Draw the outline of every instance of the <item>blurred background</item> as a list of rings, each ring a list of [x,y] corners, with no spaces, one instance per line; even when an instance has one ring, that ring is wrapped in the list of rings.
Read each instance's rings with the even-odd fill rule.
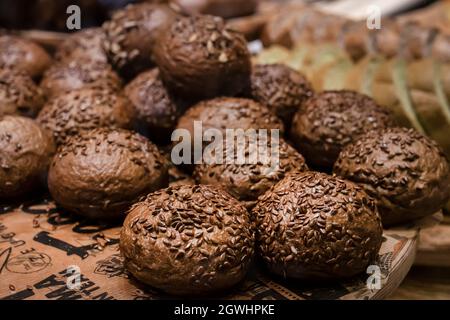
[[[141,2],[171,2],[175,5],[183,7],[190,12],[199,11],[203,13],[211,13],[212,8],[208,7],[205,0],[177,0],[173,1],[167,0],[0,0],[0,27],[8,29],[39,29],[55,31],[68,31],[66,28],[66,10],[68,6],[74,4],[79,6],[82,11],[82,27],[89,27],[101,25],[104,20],[107,19],[111,12],[130,3]],[[293,2],[306,3],[313,3],[333,13],[346,15],[352,18],[363,18],[367,14],[366,10],[368,5],[376,5],[380,7],[384,15],[391,15],[400,13],[425,6],[436,1],[430,0],[339,0],[317,1],[298,0]],[[275,2],[277,3],[288,2],[287,0],[260,0],[255,2]],[[217,2],[237,2],[232,0],[222,0]],[[227,14],[223,11],[224,15],[228,15],[227,18],[232,18],[233,14]],[[246,4],[253,1],[245,0],[240,1]],[[250,10],[247,14],[255,13]],[[217,15],[221,12],[213,12]]]

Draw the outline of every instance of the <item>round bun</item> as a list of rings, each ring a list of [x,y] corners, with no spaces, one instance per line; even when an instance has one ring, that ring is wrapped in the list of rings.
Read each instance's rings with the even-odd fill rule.
[[[185,185],[161,190],[149,195],[144,201],[134,205],[126,219],[120,235],[120,250],[125,259],[125,265],[129,272],[139,280],[149,285],[174,295],[200,295],[223,290],[231,287],[243,279],[249,267],[254,251],[254,231],[247,211],[239,202],[221,189],[211,186],[202,185],[190,186]]]
[[[313,95],[313,90],[311,85],[302,74],[291,68],[283,64],[269,64],[265,65],[254,65],[251,78],[251,96],[257,101],[265,105],[275,113],[279,117],[282,119],[286,126],[289,126],[295,113],[300,109],[305,101]]]
[[[0,68],[13,68],[25,72],[33,78],[39,78],[51,63],[51,58],[43,48],[31,41],[14,36],[5,35],[0,37]]]
[[[0,118],[0,199],[15,198],[34,191],[46,173],[55,148],[50,134],[40,127],[32,120],[28,118],[17,116],[5,116]]]
[[[52,132],[57,144],[62,144],[69,137],[81,134],[82,132],[101,127],[132,129],[134,114],[134,109],[130,101],[125,97],[118,93],[111,92],[106,90],[86,88],[73,91],[50,100],[45,106],[39,114],[37,121],[45,128]]]
[[[104,63],[108,62],[106,54],[103,48],[103,43],[105,40],[105,35],[102,28],[87,28],[72,34],[59,45],[55,54],[55,59],[59,61],[81,59],[89,59]]]
[[[335,173],[362,186],[371,197],[375,198],[384,225],[389,225],[401,223],[432,214],[444,207],[450,196],[450,170],[449,165],[442,151],[434,141],[411,129],[401,128],[390,128],[381,131],[368,133],[362,137],[355,143],[348,146],[341,152],[334,168]]]
[[[251,67],[250,56],[245,38],[237,32],[227,29],[223,20],[218,17],[202,16],[183,17],[179,16],[167,31],[162,34],[159,45],[155,47],[154,55],[164,82],[172,92],[180,96],[195,100],[207,99],[219,96],[233,96],[247,90],[250,83],[250,77]]]
[[[241,129],[245,130],[250,129],[280,129],[280,136],[284,132],[284,127],[281,121],[266,107],[250,99],[240,98],[221,97],[210,100],[203,101],[190,108],[178,121],[177,129],[185,129],[189,131],[192,137],[194,137],[194,121],[200,121],[202,125],[203,131],[211,128],[220,129],[224,135],[226,129]]]
[[[179,107],[164,86],[160,78],[158,68],[142,73],[126,86],[125,93],[135,107],[139,124],[143,131],[149,135],[151,139],[162,140],[169,136],[176,125],[179,117],[182,114],[183,108]]]
[[[182,12],[192,15],[197,14],[206,14],[215,16],[219,16],[225,18],[231,18],[244,16],[254,14],[256,11],[258,4],[258,0],[248,0],[244,1],[240,0],[174,0],[170,2],[172,3],[181,9]]]
[[[144,137],[132,132],[121,129],[112,130],[105,128],[99,128],[70,138],[59,149],[50,167],[48,179],[50,193],[59,205],[68,210],[93,219],[110,220],[124,217],[128,208],[142,196],[159,189],[167,186],[168,176],[165,160],[156,147]]]
[[[353,276],[365,271],[367,266],[376,258],[382,243],[382,228],[376,205],[364,191],[354,183],[321,173],[313,172],[306,172],[299,174],[293,174],[286,177],[260,198],[252,213],[257,221],[257,248],[269,270],[282,277],[310,280],[321,280],[345,278]]]
[[[25,72],[18,71],[13,69],[4,68],[0,70],[0,117],[3,115],[16,114],[28,117],[35,117],[42,107],[45,101],[42,91]]]
[[[343,147],[356,140],[363,134],[369,131],[383,129],[394,124],[393,118],[388,111],[377,104],[374,100],[367,96],[356,92],[343,90],[344,91],[325,91],[314,96],[305,102],[303,106],[296,114],[293,121],[291,131],[291,138],[296,147],[301,151],[310,166],[325,169],[331,169],[339,154]]]
[[[161,32],[169,27],[170,23],[175,19],[176,13],[166,5],[143,3],[128,6],[114,14],[111,20],[106,22],[103,26],[106,36],[104,46],[110,61],[118,71],[122,75],[127,78],[131,78],[153,65],[152,60],[153,49],[156,44],[161,45],[158,41]]]
[[[67,92],[83,88],[100,88],[114,90],[112,91],[120,90],[122,86],[122,81],[107,63],[103,63],[89,59],[77,59],[73,60],[67,60],[53,64],[45,73],[40,85],[48,97],[54,97]]]
[[[308,169],[302,156],[293,148],[281,139],[277,146],[274,138],[268,138],[267,141],[257,140],[257,144],[252,145],[246,141],[243,146],[241,155],[245,155],[245,163],[239,162],[239,156],[235,149],[234,144],[230,144],[224,143],[224,153],[219,163],[211,154],[205,156],[204,163],[196,166],[194,172],[194,176],[197,182],[203,184],[219,185],[226,190],[237,199],[246,203],[247,208],[251,208],[254,204],[258,197],[264,193],[273,185],[284,178],[288,174],[294,172],[301,172]],[[260,152],[265,149],[267,152],[267,157],[263,158]],[[259,160],[252,163],[251,159]]]

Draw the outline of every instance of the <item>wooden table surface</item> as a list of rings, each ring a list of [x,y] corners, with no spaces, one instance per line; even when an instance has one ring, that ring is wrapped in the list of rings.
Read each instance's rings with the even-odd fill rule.
[[[450,215],[447,214],[439,225],[423,230],[420,236],[419,250],[416,256],[416,265],[412,267],[405,279],[398,289],[388,299],[427,299],[450,300]]]
[[[410,271],[401,285],[388,299],[394,299],[433,300],[450,300],[450,267],[436,267],[414,266]]]

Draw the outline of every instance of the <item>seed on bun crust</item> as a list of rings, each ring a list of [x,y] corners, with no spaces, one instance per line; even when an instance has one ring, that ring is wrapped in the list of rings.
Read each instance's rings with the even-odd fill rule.
[[[312,167],[331,170],[342,148],[352,142],[356,141],[360,136],[369,131],[382,129],[392,126],[394,122],[392,117],[386,109],[378,105],[374,100],[367,96],[356,92],[342,90],[344,91],[325,91],[314,96],[305,102],[303,106],[296,114],[293,121],[291,131],[291,138],[294,144],[304,155],[309,165]]]
[[[265,105],[283,120],[284,124],[289,127],[293,117],[298,110],[301,109],[305,101],[313,96],[313,90],[311,85],[303,75],[295,70],[283,64],[270,64],[264,65],[260,64],[253,67],[251,81],[251,96],[257,101]]]
[[[16,36],[8,35],[0,36],[0,68],[12,68],[26,73],[34,79],[40,78],[44,72],[51,64],[51,59],[48,53],[44,49],[34,42]]]
[[[101,127],[132,129],[134,114],[134,109],[130,101],[124,96],[119,93],[112,92],[108,90],[85,88],[83,89],[75,90],[50,100],[44,107],[39,114],[37,120],[41,125],[52,133],[58,145],[63,144],[68,137],[81,134],[82,132]]]
[[[218,159],[213,155],[209,153],[205,155],[204,163],[195,166],[194,175],[197,182],[203,184],[220,185],[232,195],[241,201],[246,202],[247,208],[251,208],[257,199],[273,185],[284,178],[288,174],[294,172],[301,172],[308,169],[304,159],[294,148],[289,145],[282,139],[278,140],[269,137],[266,141],[259,139],[254,144],[249,141],[245,141],[244,145],[240,147],[241,151],[236,152],[236,147],[232,144],[223,143],[223,156]]]
[[[3,115],[15,115],[13,114],[29,117],[35,117],[41,109],[45,101],[45,99],[42,91],[34,82],[29,75],[24,72],[18,71],[14,69],[4,68],[0,68],[0,117]]]
[[[45,73],[41,83],[41,87],[49,99],[71,91],[84,88],[95,88],[108,89],[112,91],[117,91],[121,89],[122,85],[122,81],[116,73],[112,69],[109,64],[84,58],[72,60],[66,60],[53,64]]]
[[[114,13],[111,20],[107,21],[103,26],[106,37],[103,45],[111,63],[118,72],[125,78],[130,79],[134,77],[141,72],[152,67],[153,63],[152,55],[155,46],[160,46],[161,42],[159,40],[160,34],[167,29],[175,18],[176,14],[169,6],[161,4],[144,3],[130,5]]]
[[[172,24],[166,32],[162,33],[159,44],[155,48],[154,56],[164,82],[172,93],[196,101],[221,96],[234,96],[243,92],[248,89],[250,82],[251,65],[250,56],[244,36],[237,32],[226,28],[225,23],[221,18],[210,16],[193,16],[187,17],[179,16]]]

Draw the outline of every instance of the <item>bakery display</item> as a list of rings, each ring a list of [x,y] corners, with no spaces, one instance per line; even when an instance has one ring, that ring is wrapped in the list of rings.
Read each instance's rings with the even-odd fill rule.
[[[101,127],[132,129],[135,115],[135,111],[131,102],[126,97],[119,93],[112,92],[108,90],[86,88],[69,92],[66,94],[58,96],[48,102],[38,115],[37,120],[43,127],[47,129],[53,134],[55,141],[58,145],[63,144],[69,137],[79,135],[85,131]]]
[[[41,182],[45,180],[45,176],[52,156],[55,151],[53,140],[50,134],[39,126],[34,120],[28,118],[17,116],[4,116],[0,118],[0,198],[2,202],[15,198],[28,195],[37,190],[41,187]]]
[[[33,81],[29,75],[22,71],[8,68],[0,68],[0,116],[16,114],[28,117],[35,117],[42,107],[45,102],[45,99],[42,91]]]
[[[158,39],[162,31],[166,30],[174,19],[176,14],[172,9],[163,4],[141,3],[128,6],[115,12],[111,19],[104,24],[103,27],[106,37],[104,42],[104,46],[110,61],[120,74],[129,79],[141,72],[153,66],[152,58],[154,47],[158,43],[157,48],[161,45]]]
[[[176,100],[166,89],[160,77],[158,68],[140,74],[125,87],[125,93],[136,109],[136,116],[140,130],[150,137],[154,141],[164,142],[170,139],[170,136],[177,123],[179,116],[183,113],[184,109],[181,102]]]
[[[375,202],[357,185],[339,178],[316,172],[307,172],[290,175],[276,185],[260,198],[257,205],[252,212],[257,224],[257,250],[270,271],[282,277],[307,280],[334,279],[354,276],[365,271],[367,266],[375,259],[382,242],[382,227]]]
[[[241,153],[235,151],[235,145],[224,143],[223,150],[223,156],[219,159],[214,155],[209,153],[204,156],[203,163],[196,166],[194,170],[194,177],[198,183],[203,184],[219,185],[229,192],[229,193],[242,202],[249,208],[253,206],[260,195],[264,193],[272,186],[289,174],[308,170],[303,156],[299,153],[282,139],[268,138],[266,141],[258,139],[253,145],[251,142],[244,141],[238,148],[242,148]],[[239,157],[245,156],[245,161],[239,161]],[[261,149],[266,151],[265,157],[262,156]],[[249,161],[252,159],[259,159],[259,161]]]
[[[120,249],[125,259],[125,265],[132,275],[144,283],[174,295],[204,295],[225,290],[233,286],[243,279],[248,270],[254,251],[254,229],[247,210],[236,200],[221,189],[213,186],[199,185],[171,187],[154,192],[132,207],[124,223],[120,237]]]
[[[313,95],[313,90],[311,85],[303,75],[295,70],[283,64],[273,64],[261,65],[257,64],[252,68],[251,83],[251,96],[257,101],[265,105],[275,113],[281,119],[288,128],[296,111],[301,109],[305,101]]]
[[[103,46],[105,39],[105,34],[102,28],[86,28],[69,35],[57,48],[54,56],[57,61],[80,59],[89,59],[103,63],[107,63],[107,56]]]
[[[383,129],[394,124],[392,117],[386,109],[380,106],[373,100],[365,95],[350,91],[324,91],[307,100],[296,114],[293,120],[291,131],[291,138],[293,142],[304,155],[308,163],[315,167],[319,168],[330,169],[333,165],[343,147],[355,141],[363,134],[369,131]]]
[[[450,166],[441,149],[433,141],[412,129],[400,128],[390,128],[381,131],[368,133],[360,138],[356,143],[348,145],[340,154],[334,168],[335,173],[360,185],[376,202],[384,225],[388,226],[405,222],[432,214],[444,207],[450,196]]]
[[[51,58],[47,52],[41,47],[35,43],[26,39],[11,35],[0,36],[0,68],[13,68],[25,72],[34,79],[40,78],[41,76],[51,63]]]
[[[228,29],[221,18],[210,16],[195,16],[187,17],[179,16],[161,36],[159,45],[155,47],[154,58],[160,70],[161,76],[165,84],[173,93],[188,100],[193,101],[221,96],[232,96],[242,93],[248,88],[250,81],[250,71],[251,67],[250,56],[245,38],[238,32]]]
[[[60,206],[69,211],[96,220],[113,220],[123,218],[126,214],[127,209],[143,195],[167,186],[168,182],[167,166],[163,157],[155,145],[142,136],[124,129],[116,129],[98,128],[70,138],[60,148],[54,158],[49,170],[48,183],[51,195]]]
[[[74,60],[67,60],[53,64],[45,73],[41,82],[41,87],[48,97],[54,97],[68,92],[74,90],[84,88],[100,88],[114,90],[120,90],[122,86],[122,81],[116,73],[114,72],[109,64],[91,60],[92,59],[81,59],[77,58]]]

